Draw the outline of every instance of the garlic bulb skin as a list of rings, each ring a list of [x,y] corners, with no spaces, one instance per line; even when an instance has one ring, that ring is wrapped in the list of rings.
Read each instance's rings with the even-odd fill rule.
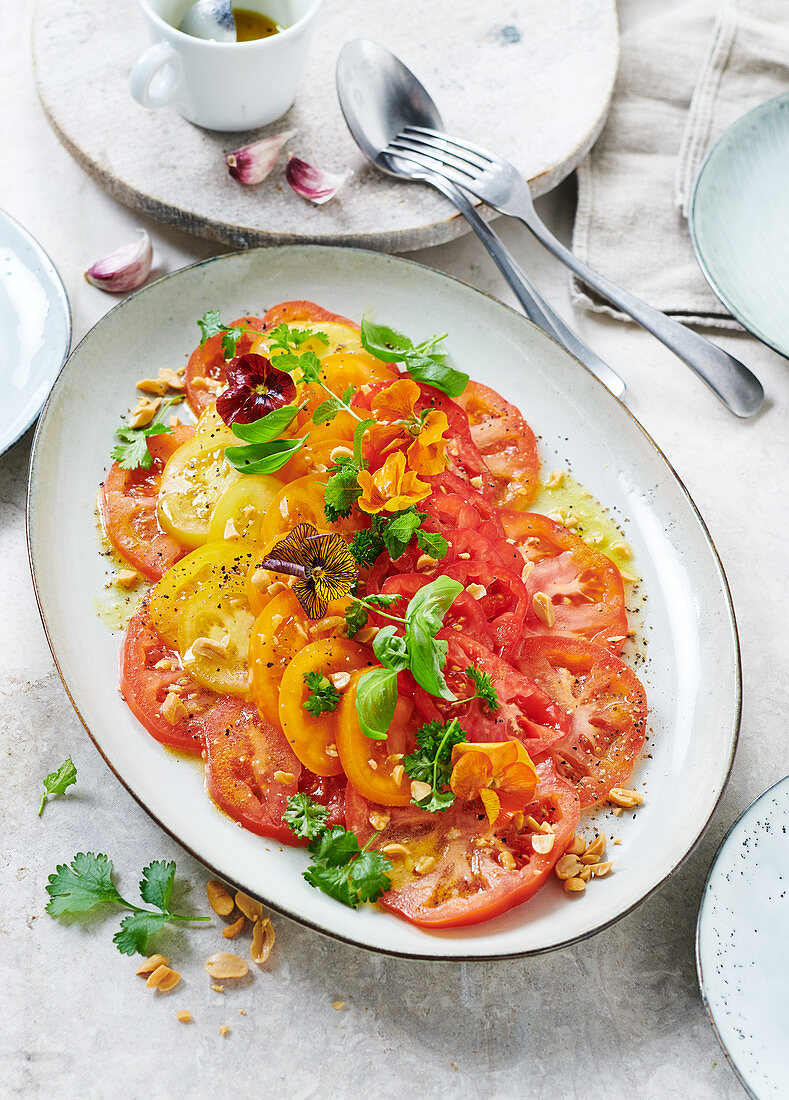
[[[148,232],[140,229],[141,238],[117,249],[94,263],[85,273],[86,280],[100,289],[114,293],[121,293],[137,289],[145,282],[151,271],[153,256],[152,244]]]
[[[321,205],[333,198],[352,175],[351,169],[339,174],[326,171],[310,164],[291,154],[286,167],[286,179],[294,191],[299,195],[317,205]]]
[[[296,134],[297,130],[288,130],[235,150],[227,154],[225,160],[230,176],[242,184],[253,185],[260,183],[269,175],[275,164],[285,143]]]

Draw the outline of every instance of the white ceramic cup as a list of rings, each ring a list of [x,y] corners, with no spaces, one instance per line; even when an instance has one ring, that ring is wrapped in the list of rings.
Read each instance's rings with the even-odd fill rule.
[[[187,121],[203,127],[220,131],[242,131],[261,127],[281,117],[293,104],[297,83],[305,60],[311,28],[321,0],[241,0],[238,6],[265,14],[285,29],[267,38],[239,43],[224,43],[195,38],[176,29],[193,0],[139,0],[153,43],[135,63],[130,76],[130,93],[142,106],[152,109],[173,105]]]

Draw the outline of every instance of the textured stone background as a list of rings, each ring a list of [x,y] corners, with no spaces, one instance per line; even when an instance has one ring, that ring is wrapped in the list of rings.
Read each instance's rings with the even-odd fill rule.
[[[787,593],[785,474],[789,466],[786,419],[789,390],[786,362],[748,337],[726,336],[720,342],[758,370],[773,403],[755,422],[735,422],[678,361],[646,335],[600,317],[576,315],[576,327],[628,381],[630,408],[665,450],[708,521],[731,582],[743,648],[745,703],[741,740],[730,784],[704,841],[670,882],[615,927],[571,949],[524,961],[470,965],[411,963],[378,957],[335,943],[276,916],[277,945],[268,965],[222,995],[212,992],[201,961],[223,943],[216,923],[166,941],[184,980],[171,995],[152,994],[112,944],[113,914],[68,925],[44,915],[46,875],[79,850],[104,850],[116,861],[121,889],[134,890],[142,866],[152,858],[175,858],[187,903],[203,906],[205,872],[158,829],[111,775],[80,725],[53,668],[32,595],[24,539],[24,498],[30,434],[0,459],[0,764],[2,859],[0,867],[0,1096],[200,1098],[226,1093],[283,1097],[570,1097],[574,1099],[735,1100],[744,1095],[715,1039],[699,995],[694,966],[695,919],[706,871],[724,831],[751,799],[789,770],[785,731],[789,605]],[[3,3],[10,48],[0,79],[0,98],[8,106],[1,119],[0,195],[5,208],[39,237],[62,273],[73,304],[76,339],[113,303],[81,279],[84,268],[146,223],[153,234],[159,270],[170,270],[214,252],[213,247],[130,215],[77,169],[47,127],[36,100],[28,56],[28,11]],[[510,302],[510,296],[475,243],[463,238],[416,257],[468,280]],[[570,316],[566,275],[513,227],[502,228],[522,264],[565,316]],[[41,778],[71,752],[80,771],[79,785],[36,817]],[[543,215],[566,239],[574,206],[572,185],[539,202]],[[624,21],[649,15],[663,0],[629,0],[621,6]],[[191,1009],[195,1023],[182,1026],[173,1015],[181,1006]],[[682,829],[683,807],[679,804],[666,830]]]

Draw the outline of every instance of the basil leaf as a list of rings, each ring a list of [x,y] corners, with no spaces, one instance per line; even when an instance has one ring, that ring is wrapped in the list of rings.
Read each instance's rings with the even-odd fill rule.
[[[313,424],[320,425],[331,422],[343,408],[341,401],[335,396],[332,395],[318,405],[315,409],[312,415]]]
[[[431,694],[452,701],[457,698],[447,686],[442,670],[446,661],[448,646],[445,641],[438,641],[435,636],[442,627],[445,614],[464,587],[461,583],[442,574],[416,593],[409,603],[406,612],[405,640],[411,658],[410,669],[417,682]]]
[[[363,437],[368,428],[376,423],[374,419],[366,419],[359,422],[354,430],[353,444],[354,462],[359,469],[365,468],[366,464],[363,459],[361,447]]]
[[[271,441],[280,435],[292,422],[298,412],[298,408],[293,405],[289,405],[276,409],[257,420],[248,424],[233,423],[231,427],[234,434],[240,439],[248,443],[263,443]]]
[[[396,515],[386,523],[381,536],[385,547],[393,560],[399,558],[406,550],[415,532],[419,530],[421,522],[420,516],[413,510],[409,510]]]
[[[306,441],[307,436],[292,440],[275,440],[268,442],[254,444],[244,447],[228,447],[225,451],[225,458],[234,468],[245,474],[269,474],[281,469]]]
[[[445,614],[464,587],[460,582],[445,575],[441,575],[420,589],[409,602],[405,617],[408,623],[418,618],[435,634],[442,628]]]
[[[388,625],[380,630],[373,641],[373,650],[379,661],[387,668],[397,672],[409,668],[409,656],[404,637],[398,636],[394,625]]]
[[[463,372],[458,371],[436,358],[417,353],[405,357],[405,365],[408,372],[415,381],[431,385],[445,393],[450,397],[455,398],[464,392],[469,380],[469,375]]]
[[[362,317],[360,334],[362,346],[372,355],[386,362],[394,362],[401,361],[409,351],[414,351],[414,345],[408,337],[386,326],[378,324]]]
[[[397,672],[387,668],[377,668],[367,672],[358,680],[356,699],[356,709],[360,727],[365,736],[375,740],[385,740],[393,718],[398,696],[397,685]]]

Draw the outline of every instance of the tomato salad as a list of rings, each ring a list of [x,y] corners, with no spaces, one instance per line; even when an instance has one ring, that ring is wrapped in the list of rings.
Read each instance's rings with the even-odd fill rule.
[[[140,724],[162,744],[204,759],[207,792],[221,810],[254,833],[308,849],[307,881],[351,906],[372,900],[409,921],[433,929],[486,921],[535,895],[572,843],[580,816],[626,783],[642,750],[647,710],[643,686],[620,655],[629,633],[622,576],[611,559],[559,522],[529,510],[541,483],[536,437],[516,406],[449,365],[438,336],[415,345],[407,336],[364,319],[361,325],[301,300],[226,324],[212,311],[199,322],[204,338],[181,375],[163,371],[125,428],[99,498],[103,528],[119,555],[152,585],[128,624],[121,654],[121,693]],[[163,417],[166,385],[183,387],[196,426]]]

